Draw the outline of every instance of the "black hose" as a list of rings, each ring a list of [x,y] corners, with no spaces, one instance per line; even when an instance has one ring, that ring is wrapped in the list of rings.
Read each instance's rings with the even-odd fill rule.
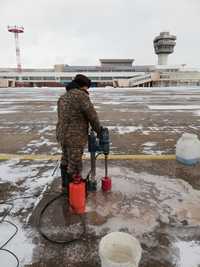
[[[37,197],[34,195],[30,195],[28,196],[18,197],[11,199],[8,201],[2,201],[1,200],[0,205],[6,205],[10,206],[10,209],[8,209],[3,216],[4,217],[0,220],[0,224],[6,223],[9,224],[15,228],[15,231],[11,236],[4,244],[0,246],[0,251],[2,251],[6,252],[14,257],[16,261],[17,262],[16,267],[19,267],[20,261],[19,263],[19,259],[16,254],[8,249],[5,248],[5,247],[16,235],[19,229],[18,229],[17,225],[8,220],[5,220],[8,215],[9,215],[11,211],[14,207],[14,204],[10,202],[12,201],[20,199],[26,199],[34,197]],[[50,242],[58,244],[69,244],[73,242],[81,240],[85,234],[86,230],[85,223],[83,219],[83,216],[79,215],[80,218],[82,223],[83,230],[79,236],[70,240],[64,241],[58,240],[54,240],[47,236],[41,229],[41,223],[42,217],[47,208],[55,201],[63,196],[63,194],[59,194],[46,204],[41,211],[39,217],[38,231],[44,238]],[[53,172],[53,176],[54,175],[58,167],[58,161],[56,166]]]
[[[78,237],[73,238],[69,240],[56,240],[51,238],[46,234],[42,231],[41,222],[42,222],[42,218],[45,212],[51,204],[55,202],[57,200],[63,197],[65,195],[61,194],[55,197],[46,204],[42,209],[39,215],[39,219],[38,226],[37,225],[38,230],[41,235],[42,236],[47,240],[52,243],[57,244],[61,244],[66,245],[85,239],[83,238],[85,235],[86,231],[86,227],[84,217],[84,215],[77,214],[75,215],[79,216],[82,225],[82,229],[83,229]],[[70,206],[73,210],[73,206],[72,208],[68,203],[69,206],[68,209]]]
[[[57,164],[53,171],[52,176],[52,178],[55,174],[55,173],[60,165],[59,160],[57,160]]]
[[[2,245],[1,245],[0,249],[3,249],[13,238],[17,233],[18,231],[18,227],[13,223],[7,220],[3,220],[5,221],[2,221],[2,223],[6,223],[12,225],[15,229],[15,231],[11,237]]]
[[[69,245],[70,244],[78,241],[85,240],[86,230],[86,226],[84,218],[84,215],[78,214],[76,214],[80,219],[82,227],[82,230],[79,236],[71,239],[69,240],[56,240],[51,238],[46,234],[42,231],[41,222],[42,224],[42,218],[45,212],[52,203],[64,196],[63,194],[59,194],[47,203],[42,209],[39,215],[39,219],[37,227],[39,232],[43,238],[44,238],[48,241],[55,244]],[[1,200],[0,205],[8,205],[12,207],[8,210],[0,221],[0,224],[5,223],[7,223],[11,225],[15,228],[15,232],[12,235],[4,244],[0,246],[0,251],[4,251],[8,253],[13,256],[16,260],[17,264],[16,263],[16,267],[19,267],[19,259],[16,254],[9,250],[4,247],[17,235],[18,229],[17,225],[11,222],[12,221],[5,220],[6,218],[10,213],[14,206],[14,204],[9,202],[19,199],[26,199],[30,198],[35,197],[35,195],[31,195],[29,196],[19,197],[11,199],[8,201],[2,201]],[[97,239],[101,238],[100,236],[96,236],[95,239]],[[70,206],[73,210],[73,207],[68,204],[68,210]],[[53,193],[48,191],[48,195]],[[97,158],[100,154],[99,154],[95,157]],[[56,192],[52,192],[54,193],[58,193]],[[69,199],[68,202],[69,204]]]
[[[46,234],[42,231],[42,227],[41,226],[42,222],[42,218],[45,212],[51,204],[52,204],[57,200],[63,197],[63,194],[59,194],[49,201],[42,209],[39,215],[39,220],[37,228],[42,237],[46,239],[48,241],[55,244],[61,244],[66,245],[79,241],[84,240],[84,238],[86,231],[86,227],[83,215],[78,215],[80,219],[82,225],[82,229],[83,229],[78,237],[73,238],[69,240],[56,240],[51,238]],[[11,225],[15,228],[15,232],[12,235],[4,244],[0,246],[0,251],[3,251],[8,253],[13,256],[16,260],[17,264],[16,263],[16,267],[19,267],[19,259],[16,254],[8,249],[4,248],[16,235],[18,231],[18,229],[17,225],[11,222],[12,221],[5,220],[6,218],[10,213],[14,206],[13,203],[10,203],[11,201],[19,199],[24,199],[33,197],[33,195],[31,196],[18,197],[8,201],[4,201],[0,202],[0,205],[7,205],[11,206],[0,221],[0,224],[6,223]]]
[[[16,261],[17,262],[16,267],[19,267],[19,259],[16,254],[11,251],[10,250],[5,248],[5,247],[16,235],[18,231],[18,226],[10,221],[4,219],[7,217],[14,206],[13,204],[5,202],[1,202],[0,204],[4,204],[12,206],[11,207],[8,211],[3,217],[0,222],[0,224],[6,223],[9,224],[15,228],[15,231],[11,236],[4,244],[0,246],[0,251],[3,251],[8,253],[14,257]]]
[[[14,257],[16,259],[17,263],[16,267],[19,267],[19,260],[15,253],[11,252],[13,251],[7,250],[9,249],[0,248],[0,251],[4,251],[8,253]]]
[[[29,199],[27,198],[37,197],[34,195],[27,195],[29,196],[18,197],[11,199],[7,201],[2,201],[1,200],[0,205],[7,205],[11,207],[5,213],[0,221],[0,224],[6,223],[9,224],[15,228],[15,232],[12,235],[4,244],[0,246],[0,251],[3,251],[8,253],[14,257],[16,261],[17,262],[16,267],[19,267],[19,259],[16,254],[8,249],[5,248],[6,245],[15,237],[19,230],[17,225],[12,222],[8,220],[6,220],[6,217],[9,215],[11,211],[14,207],[14,204],[10,202],[15,200],[22,199]],[[57,195],[57,192],[56,193]]]

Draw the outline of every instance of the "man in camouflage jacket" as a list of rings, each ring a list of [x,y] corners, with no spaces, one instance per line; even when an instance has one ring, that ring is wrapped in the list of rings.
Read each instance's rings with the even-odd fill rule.
[[[91,101],[90,100],[88,90],[91,84],[91,82],[86,76],[78,74],[75,78],[66,88],[66,93],[60,97],[57,104],[58,110],[58,121],[56,131],[57,140],[60,144],[62,149],[61,170],[62,183],[63,191],[66,191],[67,186],[72,179],[74,174],[81,174],[82,168],[82,157],[84,149],[88,139],[88,134],[89,124],[98,135],[99,135],[101,131],[101,127],[97,113]]]

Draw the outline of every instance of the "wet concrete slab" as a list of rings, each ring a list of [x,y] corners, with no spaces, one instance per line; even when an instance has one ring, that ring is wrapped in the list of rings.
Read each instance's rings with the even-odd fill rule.
[[[145,162],[143,162],[144,168],[141,173],[135,170],[134,162],[119,162],[117,163],[110,163],[110,175],[112,176],[113,184],[112,192],[104,193],[98,187],[98,192],[89,194],[87,200],[86,214],[82,218],[86,227],[83,239],[73,244],[62,246],[52,244],[38,236],[33,259],[36,263],[29,266],[44,266],[41,264],[59,264],[56,266],[100,266],[98,254],[98,246],[101,237],[110,232],[115,231],[122,231],[130,233],[139,239],[142,244],[143,250],[143,258],[140,266],[148,267],[159,266],[167,267],[176,266],[175,263],[179,261],[179,250],[175,245],[178,240],[192,240],[198,242],[199,238],[196,234],[200,229],[200,210],[199,205],[200,195],[199,191],[194,189],[190,184],[177,177],[170,177],[166,175],[159,175],[159,169],[157,173],[151,174],[145,171]],[[49,207],[43,218],[43,229],[51,238],[65,240],[73,237],[82,233],[83,228],[80,222],[80,217],[71,214],[68,209],[66,203],[66,199],[61,198]],[[50,188],[49,195],[44,197],[34,211],[29,223],[34,227],[37,225],[36,219],[46,201],[52,198],[51,192],[58,192],[59,188],[59,181],[57,178]],[[99,162],[97,172],[98,180],[103,176],[103,164]],[[166,162],[160,161],[160,168],[164,168]],[[151,161],[151,165],[155,168],[158,162]],[[147,161],[147,168],[149,164]]]
[[[100,266],[98,255],[98,246],[101,237],[112,231],[123,231],[131,233],[139,239],[143,248],[143,257],[141,265],[145,267],[162,266],[166,267],[177,266],[174,262],[180,262],[180,250],[176,242],[200,242],[200,210],[199,206],[200,194],[198,190],[200,177],[197,176],[200,166],[187,167],[172,160],[166,161],[138,161],[109,161],[109,174],[112,178],[113,184],[112,192],[106,194],[102,192],[99,184],[98,192],[88,194],[86,213],[82,218],[86,227],[83,240],[65,246],[52,244],[41,237],[37,228],[40,211],[48,201],[55,197],[60,191],[60,182],[59,173],[54,177],[50,177],[55,166],[55,162],[50,162],[12,161],[1,163],[4,167],[4,174],[1,173],[1,179],[7,180],[3,186],[6,190],[6,195],[2,189],[0,199],[6,199],[19,198],[30,194],[29,200],[14,200],[14,209],[11,214],[12,218],[18,218],[25,228],[30,228],[29,238],[34,245],[31,264],[24,265],[26,266]],[[65,240],[83,232],[83,225],[79,223],[81,218],[71,214],[68,209],[66,199],[62,198],[49,207],[42,220],[42,226],[44,231],[53,238]],[[97,161],[97,179],[100,181],[104,174],[104,166],[102,161]],[[84,177],[89,169],[89,161],[84,161]],[[195,171],[193,176],[193,167]]]

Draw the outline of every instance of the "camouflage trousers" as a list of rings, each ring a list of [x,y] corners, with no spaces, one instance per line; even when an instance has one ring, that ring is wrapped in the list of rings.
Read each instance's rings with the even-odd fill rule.
[[[66,167],[68,173],[73,174],[80,173],[81,175],[82,169],[82,156],[84,151],[84,147],[80,147],[68,145],[62,145],[62,152],[61,165]]]

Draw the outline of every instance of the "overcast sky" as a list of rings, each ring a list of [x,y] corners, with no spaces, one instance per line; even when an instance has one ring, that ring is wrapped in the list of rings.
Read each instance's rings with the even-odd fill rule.
[[[177,35],[177,44],[174,54],[170,56],[169,61],[172,64],[180,64],[185,63],[191,66],[200,66],[200,0],[0,0],[0,67],[12,67],[16,65],[14,45],[14,38],[11,33],[7,33],[7,25],[23,25],[25,29],[25,33],[20,38],[22,65],[25,67],[51,67],[57,63],[64,63],[74,65],[93,65],[98,64],[98,58],[135,58],[135,64],[155,64],[157,60],[153,48],[153,39],[161,31],[169,31],[173,34]]]

